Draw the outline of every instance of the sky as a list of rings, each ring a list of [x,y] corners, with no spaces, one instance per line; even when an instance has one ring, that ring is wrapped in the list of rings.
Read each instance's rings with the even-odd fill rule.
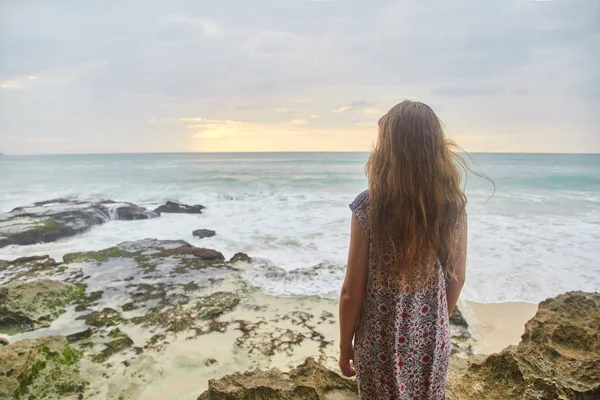
[[[471,152],[600,152],[600,0],[516,1],[512,0],[396,1],[216,0],[70,1],[0,0],[0,152],[7,154],[76,153],[288,151],[369,151],[377,135],[377,120],[395,104],[407,98],[429,104],[443,121],[447,136]]]

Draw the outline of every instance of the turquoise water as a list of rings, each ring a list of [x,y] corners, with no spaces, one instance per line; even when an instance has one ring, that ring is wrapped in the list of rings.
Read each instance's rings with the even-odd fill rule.
[[[151,207],[168,200],[207,205],[207,212],[200,216],[166,216],[156,220],[127,223],[116,221],[93,229],[84,235],[57,243],[0,249],[0,258],[42,253],[60,257],[68,251],[106,248],[122,241],[149,237],[186,240],[196,243],[190,231],[200,228],[216,229],[217,237],[202,241],[202,245],[214,247],[226,253],[245,251],[262,259],[262,264],[248,274],[248,279],[268,292],[278,294],[316,294],[334,297],[341,283],[347,250],[349,213],[347,205],[367,184],[363,173],[367,153],[312,153],[192,154],[18,156],[0,156],[0,211],[5,212],[15,207],[53,198],[62,197],[92,201],[103,199],[132,202]],[[600,290],[600,268],[596,260],[600,252],[600,155],[473,154],[477,168],[495,181],[496,193],[489,182],[473,176],[468,181],[470,239],[469,248],[469,275],[465,294],[468,299],[489,302],[514,300],[535,301],[571,289]],[[288,271],[310,268],[311,274],[289,274],[277,279],[266,279],[266,269],[276,267]]]

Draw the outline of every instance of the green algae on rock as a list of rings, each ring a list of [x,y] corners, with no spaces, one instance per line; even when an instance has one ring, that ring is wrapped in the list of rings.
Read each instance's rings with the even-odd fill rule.
[[[23,340],[0,348],[0,398],[32,399],[61,399],[71,395],[81,394],[87,384],[79,375],[78,365],[81,358],[81,353],[69,347],[66,338],[61,336],[49,336],[34,340]]]
[[[93,356],[92,357],[92,361],[100,363],[104,362],[110,358],[113,354],[118,353],[133,346],[134,343],[131,338],[124,333],[120,331],[117,327],[108,334],[110,341],[104,344],[104,349],[99,353]]]
[[[5,329],[11,331],[28,331],[47,326],[61,314],[65,311],[65,307],[72,301],[82,295],[84,289],[80,286],[53,280],[44,279],[27,282],[15,282],[0,286],[0,330]]]
[[[38,256],[24,257],[9,261],[0,260],[0,269],[3,273],[3,280],[4,284],[14,282],[26,280],[50,278],[55,275],[58,275],[64,272],[66,268],[58,263],[47,255],[43,256]]]
[[[196,308],[200,319],[209,320],[217,318],[223,314],[232,310],[240,303],[240,299],[239,294],[230,292],[217,292],[197,300]]]
[[[141,241],[131,242],[125,242],[113,247],[97,251],[83,252],[66,254],[63,258],[65,263],[89,262],[101,263],[110,259],[121,258],[131,258],[138,264],[138,268],[147,273],[155,272],[158,262],[162,259],[173,257],[175,262],[178,263],[180,268],[184,268],[179,273],[184,272],[188,269],[206,268],[208,267],[222,265],[222,263],[225,259],[221,253],[215,250],[196,247],[182,240],[170,241],[163,241],[152,239],[146,239]],[[221,264],[213,264],[210,262],[220,262]]]
[[[109,327],[116,326],[120,324],[124,321],[119,312],[111,308],[105,308],[101,311],[94,311],[89,314],[78,317],[77,319],[84,320],[86,324],[91,326],[98,327]]]
[[[240,400],[262,399],[277,400],[295,400],[358,399],[356,381],[346,379],[324,367],[311,358],[307,358],[305,362],[288,373],[283,373],[278,370],[247,372],[243,374],[238,373],[226,376],[218,380],[209,380],[209,389],[198,397],[198,400],[215,400],[219,399]]]
[[[97,305],[98,300],[102,297],[104,291],[100,290],[86,294],[82,296],[75,302],[76,306],[75,311],[80,312],[87,311],[88,307]]]

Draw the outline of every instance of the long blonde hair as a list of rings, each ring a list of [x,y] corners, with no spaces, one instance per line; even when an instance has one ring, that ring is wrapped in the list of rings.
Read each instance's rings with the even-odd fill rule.
[[[394,276],[404,292],[410,292],[432,286],[436,280],[438,258],[447,265],[448,274],[453,275],[452,261],[455,257],[458,228],[465,217],[467,200],[461,185],[461,173],[459,166],[466,166],[463,160],[453,149],[459,148],[445,137],[441,122],[431,108],[423,103],[406,100],[393,107],[380,119],[378,140],[366,165],[369,187],[371,222],[371,235],[376,262],[391,264]],[[387,247],[392,253],[385,253]]]

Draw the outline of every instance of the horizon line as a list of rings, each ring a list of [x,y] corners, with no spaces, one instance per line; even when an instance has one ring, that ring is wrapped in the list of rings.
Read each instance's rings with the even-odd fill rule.
[[[76,156],[131,155],[190,155],[194,154],[198,155],[223,154],[367,154],[372,151],[337,151],[332,151],[243,151],[221,152],[187,152],[183,151],[177,152],[122,152],[100,153],[19,153],[9,154],[0,152],[0,156],[4,157],[37,156]],[[514,152],[492,151],[479,151],[469,152],[465,151],[466,154],[490,154],[535,155],[600,155],[600,152],[594,153],[585,153],[569,152],[565,153],[557,152]]]

